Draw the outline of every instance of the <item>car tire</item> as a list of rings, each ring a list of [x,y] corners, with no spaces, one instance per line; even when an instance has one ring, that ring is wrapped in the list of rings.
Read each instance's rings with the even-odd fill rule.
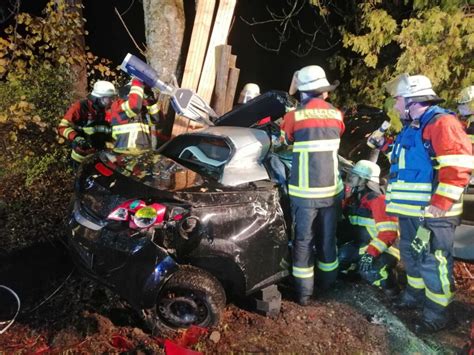
[[[144,310],[145,321],[154,335],[168,336],[173,334],[178,330],[187,328],[192,325],[203,327],[210,327],[215,326],[219,323],[221,315],[226,303],[226,296],[221,284],[216,278],[204,270],[191,266],[181,266],[179,270],[173,274],[161,290],[154,308]]]

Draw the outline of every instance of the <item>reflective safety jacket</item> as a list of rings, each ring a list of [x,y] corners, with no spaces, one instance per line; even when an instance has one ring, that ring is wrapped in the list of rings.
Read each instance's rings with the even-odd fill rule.
[[[385,252],[392,255],[400,260],[399,250],[392,245],[396,242],[399,232],[398,221],[397,217],[388,215],[385,211],[385,195],[371,191],[367,191],[362,194],[360,198],[354,198],[350,200],[345,209],[345,214],[353,226],[357,226],[361,228],[361,233],[357,233],[357,244],[361,247],[358,254],[362,255],[366,252],[372,256],[376,257]]]
[[[58,133],[68,141],[72,142],[77,136],[82,136],[90,143],[93,149],[88,150],[87,154],[73,149],[70,156],[76,161],[80,163],[84,160],[86,156],[91,154],[98,150],[104,149],[107,141],[111,140],[108,131],[109,125],[105,118],[106,114],[104,109],[95,104],[95,99],[91,96],[86,99],[78,101],[71,105],[64,116],[61,120],[58,127]]]
[[[115,141],[114,146],[114,151],[121,152],[139,152],[145,150],[154,148],[156,145],[156,134],[155,123],[159,118],[159,109],[157,103],[147,105],[147,101],[143,99],[144,93],[143,83],[134,78],[129,92],[127,100],[120,99],[115,101],[111,106],[109,120],[112,126],[112,136]]]
[[[433,217],[430,213],[425,213],[424,208],[430,204],[446,211],[446,216],[456,216],[462,214],[462,193],[469,180],[470,173],[474,165],[473,161],[471,144],[460,123],[455,116],[448,111],[436,106],[430,106],[420,118],[420,120],[404,127],[395,140],[391,155],[391,165],[386,198],[387,205],[386,211],[391,214],[402,216],[418,216]]]
[[[285,114],[281,127],[282,137],[288,145],[293,143],[293,152],[291,172],[289,183],[289,192],[292,202],[302,206],[313,207],[324,207],[331,206],[343,189],[343,184],[338,171],[338,150],[341,136],[345,128],[343,121],[343,113],[321,98],[311,98],[303,107]]]

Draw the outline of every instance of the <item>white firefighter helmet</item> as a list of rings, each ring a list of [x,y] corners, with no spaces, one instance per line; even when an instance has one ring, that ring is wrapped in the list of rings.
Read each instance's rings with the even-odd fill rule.
[[[457,100],[458,106],[458,110],[460,115],[465,117],[470,116],[474,114],[474,85],[471,85],[471,86],[464,88],[460,93]]]
[[[327,79],[325,71],[320,66],[314,65],[310,65],[312,66],[307,66],[294,73],[291,86],[289,92],[291,96],[297,91],[315,91],[320,93],[325,92],[333,91],[340,83],[336,81],[332,86]]]
[[[410,99],[414,102],[442,102],[443,100],[439,98],[433,89],[432,84],[429,78],[423,75],[409,75],[405,73],[398,76],[394,79],[386,84],[387,92],[393,97],[402,97]]]
[[[99,80],[94,84],[93,89],[91,93],[92,96],[100,98],[104,97],[108,97],[115,96],[116,94],[116,90],[114,86],[111,82],[102,80]]]
[[[239,104],[244,104],[251,100],[252,99],[260,95],[260,89],[258,85],[254,83],[247,83],[243,88],[240,94],[238,101]]]
[[[350,172],[362,178],[375,183],[379,184],[380,182],[379,178],[381,170],[379,166],[375,163],[367,160],[359,160],[354,166]]]

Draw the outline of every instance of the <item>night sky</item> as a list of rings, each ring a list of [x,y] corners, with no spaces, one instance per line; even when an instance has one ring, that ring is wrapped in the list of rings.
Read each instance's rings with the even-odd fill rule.
[[[296,50],[297,43],[302,39],[294,34],[278,54],[267,51],[259,47],[252,38],[252,32],[262,42],[274,47],[277,43],[277,35],[272,25],[247,26],[241,18],[251,21],[252,17],[261,21],[270,19],[266,6],[276,12],[281,14],[281,7],[286,4],[286,0],[238,0],[233,24],[229,38],[229,43],[232,47],[232,52],[237,55],[237,66],[241,69],[238,90],[247,82],[254,82],[260,85],[262,92],[273,89],[288,90],[293,72],[306,65],[315,64],[320,65],[327,69],[326,58],[334,52],[328,51],[319,51],[313,50],[308,56],[301,58],[291,53],[290,49]],[[129,29],[138,43],[145,43],[143,13],[142,3],[138,0],[84,0],[84,16],[87,20],[86,27],[89,34],[86,38],[86,43],[92,52],[100,57],[111,59],[118,66],[127,53],[139,54],[114,11],[115,6],[122,13]],[[195,0],[184,0],[187,23],[187,31],[185,39],[189,40],[195,13],[194,6]],[[39,14],[47,0],[23,0],[22,5],[22,11],[35,13]],[[315,19],[313,11],[308,5],[301,14],[302,24],[308,29],[313,28]],[[328,73],[329,80],[333,82],[337,78]]]

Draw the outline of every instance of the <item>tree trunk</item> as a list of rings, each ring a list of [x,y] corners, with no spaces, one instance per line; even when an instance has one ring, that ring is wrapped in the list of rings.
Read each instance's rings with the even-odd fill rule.
[[[69,55],[79,59],[72,64],[71,68],[71,72],[74,73],[73,86],[74,95],[78,98],[84,98],[88,92],[87,71],[87,67],[85,51],[84,24],[83,11],[82,12],[83,4],[83,0],[63,0],[67,10],[71,12],[76,11],[78,19],[80,19],[80,23],[76,24],[81,28],[78,28],[80,34],[76,35],[70,47]],[[60,5],[61,0],[55,1]]]
[[[178,62],[180,58],[181,51],[185,27],[185,18],[183,0],[143,0],[145,23],[145,32],[147,44],[147,61],[160,75],[162,80],[169,82],[177,70]]]

